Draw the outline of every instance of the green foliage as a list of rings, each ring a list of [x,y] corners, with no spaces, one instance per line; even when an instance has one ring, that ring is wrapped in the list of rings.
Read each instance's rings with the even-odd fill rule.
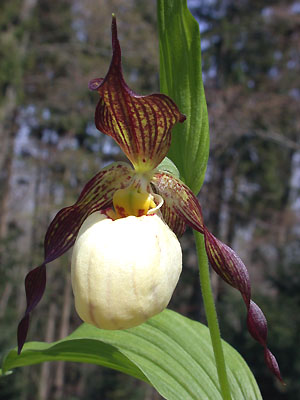
[[[184,317],[170,310],[166,310],[138,327],[119,331],[110,331],[100,330],[85,323],[69,336],[59,342],[49,343],[32,342],[26,344],[22,353],[18,356],[16,350],[12,350],[5,359],[2,368],[4,372],[17,367],[53,360],[62,360],[93,363],[121,371],[145,381],[151,383],[164,398],[174,400],[207,398],[216,400],[221,399],[213,352],[211,346],[210,336],[207,327]],[[251,372],[241,356],[230,346],[224,342],[225,357],[227,362],[229,380],[232,392],[232,399],[239,400],[243,398],[248,400],[261,399],[259,389]]]
[[[17,47],[15,41],[13,37],[9,36],[9,37],[2,38],[3,43],[0,48],[0,56],[1,60],[0,69],[0,83],[1,103],[5,98],[5,91],[8,85],[13,85],[17,90],[20,89],[22,72],[20,55],[18,52]]]
[[[172,142],[168,157],[176,164],[185,183],[197,194],[202,186],[207,164],[209,148],[209,136],[208,117],[204,90],[202,81],[200,36],[198,23],[188,10],[186,0],[177,0],[167,1],[158,0],[158,22],[160,43],[160,79],[161,91],[171,97],[176,103],[182,113],[186,114],[187,119],[183,124],[173,127]]]
[[[172,175],[176,178],[180,179],[180,174],[175,164],[167,157],[165,157],[165,158],[157,167],[158,170],[164,172],[170,173]]]

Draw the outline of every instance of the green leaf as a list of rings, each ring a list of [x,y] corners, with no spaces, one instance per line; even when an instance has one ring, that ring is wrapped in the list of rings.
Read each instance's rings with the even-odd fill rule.
[[[109,331],[101,330],[87,324],[82,325],[68,337],[57,342],[51,343],[30,342],[25,345],[21,355],[17,356],[17,350],[12,350],[5,359],[2,367],[4,372],[20,366],[30,365],[53,360],[61,360],[77,362],[86,362],[104,366],[121,371],[152,384],[163,397],[170,400],[209,399],[222,400],[218,384],[218,380],[210,338],[207,327],[182,316],[170,310],[166,310],[145,323],[135,328],[119,331]],[[232,394],[232,399],[241,400],[241,399],[254,400],[262,399],[256,382],[248,366],[239,354],[228,344],[223,342]]]
[[[200,34],[198,23],[188,10],[186,0],[158,0],[157,4],[158,14],[160,57],[160,78],[161,92],[167,94],[175,101],[181,112],[188,116],[184,124],[177,124],[173,129],[171,146],[168,155],[177,166],[184,181],[196,195],[199,191],[203,182],[207,164],[209,149],[209,132],[207,108],[202,80]]]
[[[176,178],[178,179],[180,178],[180,174],[175,164],[167,157],[165,157],[163,161],[157,166],[157,170],[160,172],[165,172],[170,174]]]

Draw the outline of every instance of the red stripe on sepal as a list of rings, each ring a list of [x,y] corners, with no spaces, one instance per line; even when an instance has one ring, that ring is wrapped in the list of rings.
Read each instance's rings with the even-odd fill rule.
[[[182,182],[170,174],[165,172],[157,172],[152,178],[151,182],[159,195],[161,195],[164,200],[164,205],[169,209],[172,214],[175,213],[184,223],[189,225],[194,229],[202,233],[204,228],[201,208],[197,199],[189,188]],[[177,220],[172,217],[168,223],[171,229],[175,231],[175,224],[177,224]]]
[[[215,271],[229,284],[240,291],[246,303],[249,304],[251,295],[251,289],[248,271],[242,261],[234,251],[215,237],[205,228],[204,234],[205,240],[206,251],[210,262]]]
[[[140,96],[134,93],[127,85],[123,77],[121,61],[121,51],[117,35],[117,29],[115,17],[113,17],[112,24],[112,39],[113,55],[108,73],[104,79],[100,78],[93,79],[89,84],[89,88],[93,90],[97,90],[100,95],[100,99],[96,108],[95,117],[95,123],[97,128],[102,132],[114,138],[136,169],[142,171],[152,170],[163,160],[169,149],[171,138],[171,130],[174,124],[185,120],[185,116],[181,114],[176,105],[168,96],[161,94],[154,94],[146,96]]]
[[[74,243],[79,230],[85,219],[93,212],[106,208],[111,205],[114,192],[119,189],[126,187],[129,183],[133,175],[133,171],[129,164],[120,162],[114,163],[103,169],[86,184],[79,197],[77,202],[73,205],[60,210],[51,223],[47,231],[44,244],[45,252],[45,263],[52,261],[60,256],[68,250]]]
[[[164,220],[176,235],[177,237],[181,237],[185,231],[186,227],[186,225],[183,219],[177,215],[175,211],[173,211],[171,206],[170,206],[165,201],[163,205],[160,209],[161,212]]]

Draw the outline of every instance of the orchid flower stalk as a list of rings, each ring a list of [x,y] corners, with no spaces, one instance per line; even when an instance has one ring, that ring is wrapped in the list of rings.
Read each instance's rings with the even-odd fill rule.
[[[183,123],[186,118],[171,99],[164,94],[137,95],[125,83],[122,72],[120,45],[118,41],[116,19],[112,18],[112,58],[107,76],[91,80],[88,87],[100,95],[95,114],[95,124],[99,131],[112,137],[123,151],[131,163],[118,162],[105,167],[85,185],[76,203],[59,211],[47,230],[44,243],[45,258],[42,264],[29,272],[25,280],[27,303],[25,314],[18,326],[18,349],[20,353],[26,340],[30,314],[43,296],[46,283],[46,265],[63,254],[74,245],[72,260],[72,284],[77,312],[84,321],[105,329],[122,329],[138,325],[164,309],[170,300],[181,271],[181,250],[177,237],[182,235],[187,225],[204,235],[206,252],[211,266],[222,279],[240,292],[247,308],[247,322],[249,333],[263,346],[266,363],[270,370],[281,380],[280,372],[276,359],[267,346],[267,321],[260,308],[252,301],[249,276],[245,265],[234,251],[215,237],[204,224],[201,207],[193,192],[181,181],[170,173],[160,169],[159,165],[166,155],[170,146],[172,126],[177,123]]]

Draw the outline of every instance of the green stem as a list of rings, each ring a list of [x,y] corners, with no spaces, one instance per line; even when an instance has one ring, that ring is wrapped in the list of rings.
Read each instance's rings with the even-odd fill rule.
[[[210,281],[209,268],[205,248],[203,235],[198,232],[194,231],[194,234],[197,251],[199,268],[201,289],[208,326],[210,333],[214,354],[220,387],[223,400],[231,400],[230,389],[226,371],[226,368],[219,327],[215,305]]]

